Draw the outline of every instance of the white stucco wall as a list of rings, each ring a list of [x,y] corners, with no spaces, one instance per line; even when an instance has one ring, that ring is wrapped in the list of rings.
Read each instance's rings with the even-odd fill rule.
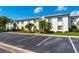
[[[68,31],[69,31],[69,26],[68,28],[69,24],[68,26],[68,20],[69,20],[68,16],[63,16],[63,32]]]
[[[44,19],[46,20],[47,23],[49,19],[48,18]]]
[[[68,21],[69,20],[68,16],[62,16],[62,21],[58,21],[58,17],[52,17],[51,19],[52,27],[52,31],[56,31],[54,32],[60,31],[64,32],[69,30],[68,27],[69,26]],[[59,31],[58,26],[62,26],[63,28],[60,30]]]
[[[18,24],[19,29],[23,29],[21,28],[22,26],[21,21],[19,21]]]
[[[72,21],[70,16],[69,15],[68,24],[68,28],[71,28],[72,26]]]
[[[7,23],[6,25],[6,29],[12,29],[13,27],[13,23]]]
[[[51,31],[54,31],[57,32],[57,31],[62,31],[62,32],[69,31],[69,28],[71,28],[72,25],[71,25],[72,23],[71,22],[70,16],[67,15],[64,15],[62,16],[62,22],[58,22],[58,16],[52,16],[51,18],[50,17],[45,19],[48,22],[48,21],[51,22],[52,25],[52,28]],[[39,19],[35,20],[35,23],[34,20],[28,20],[29,21],[25,20],[25,21],[23,21],[23,24],[22,21],[20,21],[17,23],[17,25],[19,27],[19,29],[22,29],[23,26],[25,30],[27,30],[27,28],[25,28],[25,25],[27,25],[30,22],[30,23],[33,23],[39,31]],[[9,29],[12,29],[13,28],[13,23],[8,23],[8,24],[6,24],[6,30],[8,26]],[[58,30],[58,25],[62,25],[63,27],[62,30]],[[76,18],[76,22],[73,22],[76,26],[77,22],[79,22],[79,17],[78,18]],[[44,17],[42,17],[44,19]],[[50,20],[50,21],[49,20]],[[33,29],[33,28],[32,29]]]
[[[57,32],[57,17],[52,17],[51,20],[52,27],[51,30]]]
[[[36,27],[39,31],[39,21],[36,21]]]

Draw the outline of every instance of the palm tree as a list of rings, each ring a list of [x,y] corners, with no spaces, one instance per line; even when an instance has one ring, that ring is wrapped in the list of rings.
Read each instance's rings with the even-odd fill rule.
[[[28,24],[24,26],[31,32],[32,28],[34,25],[35,24],[29,23]]]
[[[53,25],[51,23],[47,23],[47,32],[48,30],[49,32],[52,27],[51,25]]]
[[[79,22],[77,22],[77,27],[79,30]]]
[[[40,32],[46,32],[50,31],[51,27],[51,23],[44,21],[46,20],[43,20],[39,21],[39,24]]]

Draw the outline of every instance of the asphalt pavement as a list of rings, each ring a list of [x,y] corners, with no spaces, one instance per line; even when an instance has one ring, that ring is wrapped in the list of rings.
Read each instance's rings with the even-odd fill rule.
[[[8,32],[4,33],[0,33],[0,42],[6,43],[12,45],[13,45],[20,48],[26,49],[39,53],[78,53],[79,51],[79,38],[65,37],[50,36],[46,36],[36,35],[32,35],[20,34],[6,33]]]

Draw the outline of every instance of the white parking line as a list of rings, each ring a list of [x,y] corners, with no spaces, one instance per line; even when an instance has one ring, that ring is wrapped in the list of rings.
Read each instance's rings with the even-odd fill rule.
[[[74,51],[76,52],[74,53],[78,53],[78,52],[73,42],[69,36],[69,40],[72,46]]]
[[[52,37],[50,36],[48,37],[41,42],[36,45],[38,46],[40,45],[49,39],[50,38]]]

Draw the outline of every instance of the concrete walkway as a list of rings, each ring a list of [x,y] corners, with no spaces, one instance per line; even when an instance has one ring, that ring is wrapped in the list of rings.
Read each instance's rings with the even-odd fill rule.
[[[12,45],[7,44],[0,42],[0,48],[4,49],[5,50],[9,51],[13,53],[34,53],[34,52],[27,50],[20,48],[17,47]]]

